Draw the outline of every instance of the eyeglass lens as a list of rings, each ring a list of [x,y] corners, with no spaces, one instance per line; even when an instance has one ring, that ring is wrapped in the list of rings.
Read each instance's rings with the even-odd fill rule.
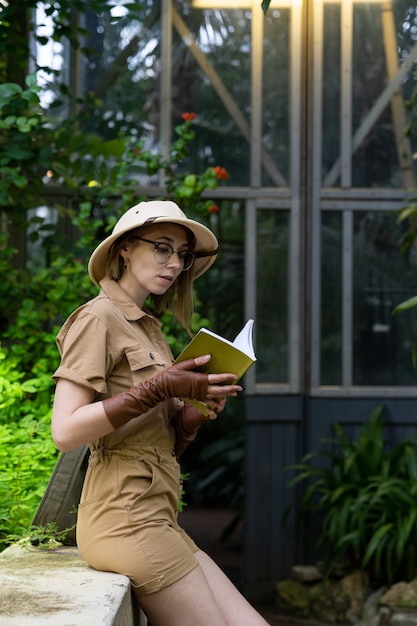
[[[157,262],[161,263],[165,263],[171,258],[174,253],[174,250],[170,244],[155,242],[155,255]],[[184,271],[190,268],[194,261],[194,254],[187,250],[183,251],[176,251],[179,259],[182,264],[182,268]]]

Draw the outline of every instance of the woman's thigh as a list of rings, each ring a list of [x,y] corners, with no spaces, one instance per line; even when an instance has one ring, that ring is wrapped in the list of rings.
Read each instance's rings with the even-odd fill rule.
[[[224,620],[215,598],[200,566],[198,566],[179,580],[162,590],[152,594],[138,596],[139,603],[146,614],[152,626],[226,626],[228,622]]]
[[[267,622],[263,619],[247,601],[212,559],[202,551],[198,551],[195,555],[199,563],[198,567],[175,583],[156,593],[144,596],[139,596],[139,601],[151,622],[153,626],[267,626]]]

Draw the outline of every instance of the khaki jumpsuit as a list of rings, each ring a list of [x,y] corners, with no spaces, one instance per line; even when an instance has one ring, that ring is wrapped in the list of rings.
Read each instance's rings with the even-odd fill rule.
[[[91,454],[78,512],[77,527],[77,544],[82,557],[95,569],[120,573],[129,577],[137,595],[153,593],[177,581],[198,565],[194,553],[199,549],[177,524],[178,503],[181,491],[180,467],[174,453],[175,433],[172,421],[181,410],[182,402],[178,399],[168,399],[124,425],[116,431],[89,444]],[[75,311],[62,327],[56,338],[62,361],[53,379],[65,378],[94,390],[98,400],[114,395],[157,374],[172,364],[172,354],[162,333],[159,321],[139,308],[113,280],[106,278],[100,282],[101,291],[98,296]]]

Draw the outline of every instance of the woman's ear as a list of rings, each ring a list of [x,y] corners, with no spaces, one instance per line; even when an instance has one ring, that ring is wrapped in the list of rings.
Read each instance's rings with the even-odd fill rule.
[[[120,250],[119,253],[125,260],[127,259],[129,255],[129,251],[130,243],[128,242],[126,242]]]

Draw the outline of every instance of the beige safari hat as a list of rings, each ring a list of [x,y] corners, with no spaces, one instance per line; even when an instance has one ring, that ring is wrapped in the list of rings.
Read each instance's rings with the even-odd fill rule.
[[[193,251],[196,257],[192,269],[194,279],[199,277],[213,264],[218,252],[218,241],[214,234],[204,225],[187,217],[177,204],[171,201],[157,200],[141,202],[128,210],[123,214],[114,227],[111,235],[101,242],[91,255],[88,265],[89,276],[96,285],[105,277],[107,260],[112,244],[122,235],[129,231],[145,225],[150,225],[160,223],[170,223],[182,225],[191,231],[195,235],[196,243]]]

